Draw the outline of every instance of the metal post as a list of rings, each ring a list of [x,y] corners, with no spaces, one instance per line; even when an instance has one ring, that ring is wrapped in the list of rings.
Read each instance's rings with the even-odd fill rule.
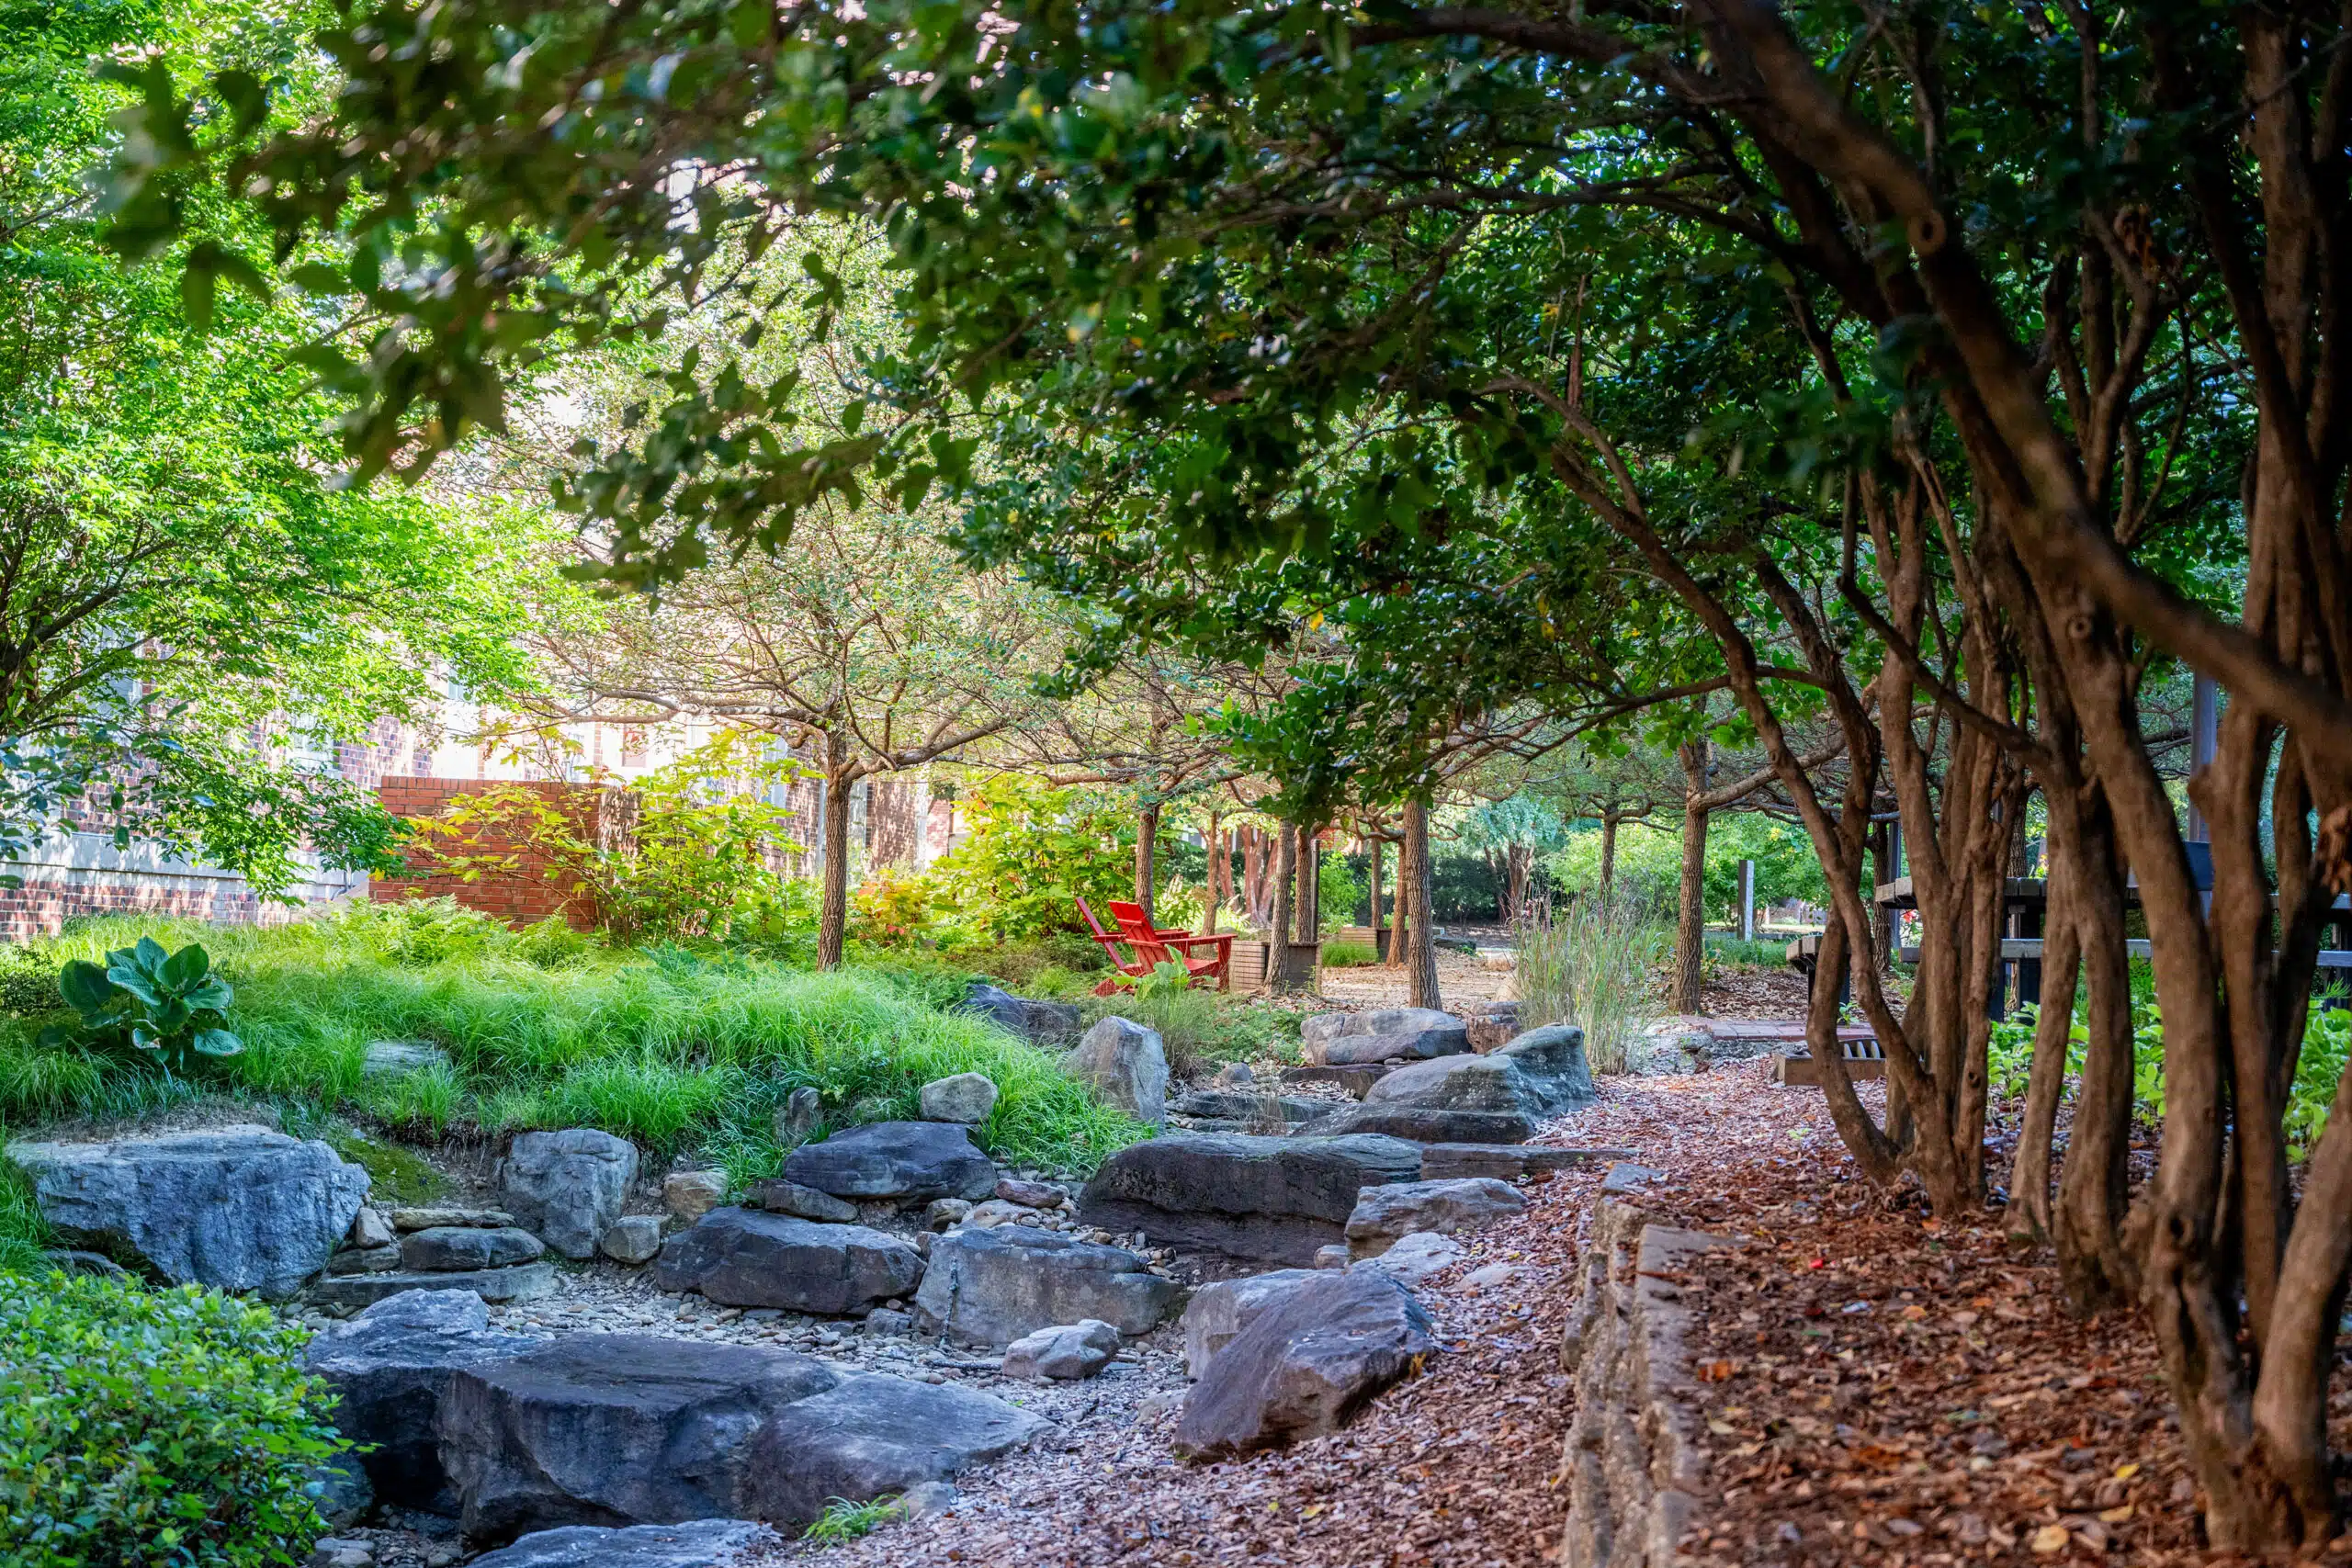
[[[1755,891],[1756,863],[1751,859],[1744,859],[1739,863],[1739,931],[1742,942],[1754,941]]]
[[[2218,687],[2211,678],[2201,673],[2194,676],[2190,773],[2192,778],[2214,759],[2218,742]],[[2191,798],[2188,812],[2187,839],[2192,841],[2211,841],[2210,828]]]

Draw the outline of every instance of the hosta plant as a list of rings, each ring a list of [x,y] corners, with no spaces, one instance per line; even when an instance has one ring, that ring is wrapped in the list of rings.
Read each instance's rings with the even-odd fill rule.
[[[201,945],[193,943],[171,953],[151,937],[142,937],[133,947],[108,952],[105,967],[83,959],[67,962],[59,976],[59,991],[91,1033],[123,1038],[141,1052],[153,1054],[169,1072],[186,1073],[198,1058],[234,1055],[243,1050],[242,1041],[226,1028],[225,1010],[234,996],[230,983],[211,971],[209,957]]]

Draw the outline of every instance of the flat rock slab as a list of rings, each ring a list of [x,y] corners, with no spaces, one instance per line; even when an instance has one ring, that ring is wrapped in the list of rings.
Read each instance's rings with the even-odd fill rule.
[[[535,1339],[489,1330],[486,1308],[469,1291],[415,1290],[369,1307],[349,1323],[329,1327],[313,1337],[306,1349],[306,1370],[325,1381],[339,1398],[332,1416],[337,1429],[356,1445],[373,1445],[357,1457],[378,1500],[390,1506],[447,1514],[459,1506],[438,1454],[439,1409],[456,1369],[522,1354],[540,1343]]]
[[[578,1260],[593,1257],[604,1231],[621,1215],[627,1192],[638,1171],[639,1156],[633,1144],[596,1129],[581,1129],[518,1134],[501,1167],[501,1201],[521,1226],[537,1234],[553,1250]]]
[[[1517,1144],[1434,1143],[1422,1149],[1421,1177],[1426,1179],[1486,1177],[1507,1180],[1543,1172],[1555,1172],[1586,1164],[1606,1164],[1632,1157],[1631,1150],[1589,1147],[1564,1147]]]
[[[8,1145],[6,1156],[30,1176],[40,1213],[70,1241],[130,1250],[172,1283],[194,1283],[278,1300],[292,1297],[306,1279],[322,1270],[350,1229],[367,1194],[369,1178],[362,1167],[344,1162],[324,1142],[303,1142],[257,1125],[243,1125],[103,1143],[20,1143]]]
[[[1358,1013],[1335,1012],[1312,1016],[1302,1024],[1302,1046],[1310,1062],[1334,1066],[1374,1064],[1396,1058],[1424,1059],[1468,1052],[1467,1030],[1461,1021],[1435,1009],[1391,1008]]]
[[[1422,1144],[1472,1143],[1508,1144],[1532,1137],[1538,1126],[1528,1115],[1497,1111],[1437,1109],[1367,1102],[1334,1113],[1309,1124],[1302,1131],[1323,1136],[1374,1134]]]
[[[852,1128],[817,1144],[803,1144],[788,1155],[783,1174],[786,1180],[841,1199],[922,1201],[948,1196],[977,1201],[991,1193],[999,1176],[994,1165],[972,1140],[968,1128],[959,1124],[930,1122],[885,1122]]]
[[[992,1228],[962,1228],[944,1234],[933,1242],[914,1306],[926,1331],[943,1333],[969,1343],[1005,1346],[1039,1329],[1091,1319],[1105,1321],[1125,1335],[1148,1332],[1181,1302],[1184,1292],[1174,1280],[1148,1272],[1147,1260],[1134,1252],[1029,1226],[1007,1224]]]
[[[411,1232],[454,1226],[496,1228],[515,1226],[514,1216],[502,1210],[479,1210],[447,1207],[403,1207],[390,1210],[391,1225],[398,1232]]]
[[[1486,1177],[1386,1184],[1363,1188],[1345,1229],[1352,1258],[1375,1258],[1406,1237],[1420,1232],[1449,1235],[1480,1228],[1524,1212],[1527,1200],[1508,1183]]]
[[[819,1361],[781,1349],[627,1336],[576,1336],[548,1343],[524,1356],[457,1372],[441,1416],[442,1454],[462,1500],[461,1524],[469,1539],[490,1544],[573,1523],[656,1524],[713,1518],[760,1519],[784,1527],[810,1523],[834,1497],[856,1502],[949,1475],[1033,1439],[1047,1423],[993,1396],[881,1376],[844,1375]]]
[[[1502,1052],[1485,1056],[1465,1055],[1409,1064],[1387,1075],[1366,1093],[1363,1107],[1398,1107],[1498,1113],[1531,1118],[1543,1112],[1543,1102],[1524,1071]]]
[[[1359,1190],[1366,1185],[1418,1179],[1421,1154],[1416,1145],[1383,1136],[1293,1137],[1177,1134],[1130,1145],[1105,1161],[1082,1193],[1080,1213],[1084,1223],[1116,1232],[1140,1231],[1156,1241],[1215,1250],[1238,1258],[1295,1266],[1311,1265],[1317,1247],[1340,1242]]]
[[[827,1224],[856,1224],[861,1214],[854,1203],[783,1179],[768,1179],[753,1182],[748,1191],[748,1204],[774,1213]]]
[[[884,1233],[854,1224],[829,1224],[736,1207],[715,1209],[690,1228],[668,1238],[654,1267],[657,1282],[667,1291],[698,1290],[707,1299],[729,1306],[766,1307],[835,1315],[906,1294],[925,1273],[922,1258],[912,1247]]]
[[[1620,1195],[1640,1191],[1652,1185],[1668,1179],[1668,1172],[1627,1161],[1621,1161],[1612,1165],[1601,1185],[1602,1193]]]
[[[1076,1004],[1020,998],[988,983],[975,981],[968,986],[959,1010],[978,1013],[1015,1036],[1042,1046],[1065,1043],[1080,1034],[1082,1023],[1081,1010]]]
[[[538,1260],[546,1250],[542,1243],[528,1232],[514,1227],[490,1228],[450,1225],[411,1232],[404,1235],[400,1245],[401,1264],[410,1270],[452,1272],[502,1268]]]
[[[1305,1097],[1287,1097],[1268,1093],[1255,1094],[1242,1090],[1213,1089],[1189,1091],[1170,1106],[1170,1113],[1189,1117],[1248,1122],[1270,1116],[1290,1123],[1303,1123],[1337,1109],[1330,1101]]]
[[[307,1300],[328,1313],[347,1314],[407,1292],[463,1290],[490,1303],[532,1301],[551,1293],[556,1281],[553,1264],[542,1261],[503,1268],[459,1272],[390,1271],[320,1280],[304,1293]]]
[[[780,1551],[785,1542],[771,1528],[754,1521],[710,1519],[680,1524],[645,1525],[617,1529],[586,1525],[536,1532],[503,1549],[472,1560],[470,1568],[734,1568],[755,1554]]]
[[[1204,1374],[1188,1393],[1170,1443],[1177,1452],[1195,1460],[1243,1454],[1333,1432],[1353,1418],[1381,1391],[1416,1371],[1419,1360],[1438,1348],[1427,1315],[1403,1285],[1375,1269],[1322,1272],[1274,1302],[1211,1359]]]

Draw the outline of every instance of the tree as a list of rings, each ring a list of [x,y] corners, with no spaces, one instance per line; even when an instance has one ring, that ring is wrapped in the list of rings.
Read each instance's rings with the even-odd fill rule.
[[[772,537],[822,495],[869,482],[969,492],[976,549],[1059,554],[1116,603],[1137,558],[1216,569],[1271,549],[1354,588],[1428,533],[1476,532],[1511,505],[1615,570],[1632,559],[1713,642],[1723,679],[1814,844],[1833,897],[1811,1021],[1838,1129],[1874,1178],[1914,1173],[1947,1213],[1977,1202],[1984,1185],[1982,1009],[2009,846],[2034,782],[2051,804],[2051,859],[2081,940],[2092,1020],[2075,1149],[2103,1214],[2061,1248],[2079,1301],[2134,1295],[2151,1313],[2218,1548],[2312,1545],[2338,1529],[2324,1418],[2338,1303],[2352,1255],[2352,1078],[2295,1191],[2282,1128],[2321,927],[2352,864],[2352,581],[2338,241],[2352,215],[2352,50],[2326,7],[1877,11],[1702,0],[1675,11],[1165,7],[861,6],[861,15],[550,7],[526,28],[477,7],[378,8],[326,41],[356,80],[315,130],[238,145],[218,161],[230,191],[264,182],[282,244],[335,224],[368,260],[336,280],[383,312],[379,341],[334,372],[357,402],[348,446],[364,471],[456,438],[546,333],[635,327],[648,278],[695,288],[731,231],[775,240],[800,206],[888,216],[910,351],[876,387],[888,425],[797,445],[718,376],[697,393],[709,427],[609,496],[624,552],[651,576],[690,565],[704,535]],[[2156,1177],[2126,1223],[2105,1136],[2132,1060],[2120,937],[2127,864],[2147,919],[2164,1019],[2167,1122]],[[2140,715],[2140,681],[2158,654],[2217,678],[2232,696],[2216,760],[2190,786],[2212,834],[2211,919]],[[1861,869],[1882,788],[1898,803],[1923,926],[1920,984],[1898,1014],[1872,962]],[[194,162],[179,96],[160,73],[123,225],[134,248],[166,230],[168,184]],[[1889,1058],[1890,1122],[1860,1116],[1828,1033],[1842,968]],[[1123,526],[1038,545],[1059,513],[1035,502],[1109,484]],[[960,411],[986,405],[1018,482],[973,472]],[[1792,720],[1834,727],[1849,761],[1825,788],[1806,778]],[[722,459],[729,478],[665,507],[674,476]],[[1466,594],[1439,624],[1474,625],[1488,606]],[[1183,596],[1136,594],[1139,621]]]
[[[181,69],[242,67],[307,84],[300,32],[242,4],[174,0],[70,7],[17,3],[0,16],[0,856],[21,859],[45,836],[70,826],[149,840],[242,873],[263,897],[281,896],[298,879],[297,851],[315,848],[330,866],[384,869],[396,825],[329,767],[286,757],[362,739],[385,717],[430,726],[447,678],[485,692],[513,685],[525,670],[504,640],[515,599],[500,546],[479,521],[424,497],[337,491],[321,482],[333,448],[319,434],[334,412],[285,362],[315,331],[315,320],[292,304],[209,299],[159,272],[121,273],[103,250],[83,175],[121,142],[107,118],[132,100],[119,85],[90,78],[88,56],[175,42],[196,48]],[[188,254],[246,233],[236,212],[197,202]],[[288,127],[316,100],[297,90],[273,122]]]

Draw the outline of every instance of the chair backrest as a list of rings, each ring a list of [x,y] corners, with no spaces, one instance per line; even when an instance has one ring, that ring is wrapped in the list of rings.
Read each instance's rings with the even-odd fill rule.
[[[1100,942],[1107,943],[1114,940],[1102,927],[1082,897],[1076,897],[1074,901],[1095,939]]]
[[[1159,932],[1142,907],[1132,902],[1110,901],[1106,906],[1124,936],[1131,940],[1140,937],[1147,940],[1157,940]]]

